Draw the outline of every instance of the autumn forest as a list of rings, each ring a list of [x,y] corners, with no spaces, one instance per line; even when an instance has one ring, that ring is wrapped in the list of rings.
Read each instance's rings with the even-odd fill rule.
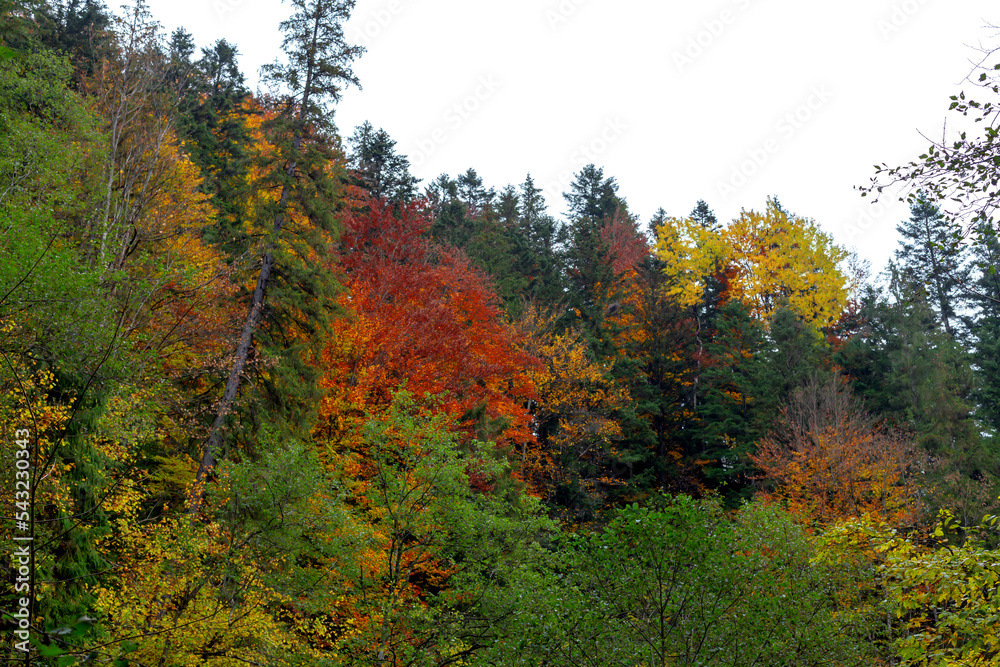
[[[292,0],[282,56],[262,72],[262,92],[251,92],[237,63],[238,48],[224,39],[199,50],[184,28],[166,35],[143,2],[114,13],[96,0],[0,0],[0,496],[3,508],[1,620],[5,661],[30,664],[144,666],[562,666],[566,667],[1000,665],[1000,244],[998,229],[1000,67],[987,60],[950,113],[978,121],[981,132],[927,147],[915,140],[913,163],[876,168],[856,196],[878,198],[888,186],[903,186],[910,211],[888,269],[875,273],[804,212],[789,211],[776,195],[722,221],[706,201],[640,221],[613,176],[594,163],[579,170],[563,196],[568,214],[556,214],[531,175],[512,185],[486,184],[475,169],[420,182],[388,133],[370,124],[339,129],[333,115],[344,91],[360,84],[351,66],[364,50],[344,37],[354,0]]]

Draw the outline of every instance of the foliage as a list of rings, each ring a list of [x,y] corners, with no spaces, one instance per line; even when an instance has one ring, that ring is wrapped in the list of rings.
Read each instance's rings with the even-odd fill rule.
[[[390,404],[392,394],[403,385],[416,396],[444,393],[443,408],[471,434],[507,444],[532,440],[525,401],[536,396],[529,372],[538,363],[515,344],[513,329],[504,321],[494,292],[461,254],[435,245],[420,236],[432,224],[415,202],[394,208],[380,200],[364,198],[342,215],[341,261],[348,290],[339,301],[347,316],[333,321],[334,332],[317,362],[326,372],[321,384],[328,392],[321,405],[321,420],[314,433],[334,447],[340,446],[365,411]]]
[[[850,256],[812,221],[791,215],[782,209],[776,200],[770,199],[764,212],[745,211],[726,228],[719,230],[690,218],[684,220],[668,219],[657,225],[657,251],[675,285],[674,290],[681,305],[692,305],[699,300],[705,288],[704,278],[727,266],[728,286],[731,296],[746,302],[755,317],[766,320],[779,305],[784,304],[791,308],[808,323],[821,327],[830,325],[840,316],[853,285],[840,265]]]
[[[961,525],[948,511],[942,511],[932,533],[903,535],[885,524],[868,518],[855,519],[833,527],[822,537],[819,554],[820,561],[855,559],[865,576],[862,581],[863,599],[857,600],[883,616],[888,625],[885,637],[898,665],[985,665],[994,663],[998,649],[998,618],[995,591],[997,580],[997,552],[983,541],[995,530],[998,518],[988,515],[980,526],[961,529]],[[944,537],[961,533],[967,536],[954,542]]]
[[[628,506],[618,511],[603,531],[570,537],[542,562],[546,564],[522,575],[525,581],[512,592],[522,602],[514,618],[515,632],[501,644],[495,665],[660,665],[683,664],[725,665],[768,664],[869,664],[867,650],[858,637],[853,615],[839,610],[834,596],[841,579],[835,569],[811,564],[812,551],[801,530],[776,511],[760,506],[746,506],[730,521],[716,504],[681,496],[654,507]]]
[[[505,617],[511,613],[510,602],[500,597],[506,571],[523,561],[528,544],[552,526],[540,516],[537,502],[527,497],[511,503],[489,490],[490,483],[504,474],[500,465],[479,454],[491,445],[477,442],[468,454],[463,454],[443,415],[433,415],[419,408],[408,394],[398,393],[385,415],[367,420],[362,430],[366,454],[354,464],[364,471],[353,480],[359,523],[370,527],[357,562],[350,567],[349,588],[355,617],[340,644],[354,665],[440,665],[460,663],[493,643],[504,631]]]
[[[774,487],[767,497],[782,500],[793,514],[822,525],[845,518],[867,516],[897,526],[911,526],[921,515],[920,488],[914,480],[924,466],[909,435],[879,423],[864,412],[841,377],[835,375],[827,382],[813,381],[793,393],[787,406],[782,409],[783,429],[761,440],[757,452],[750,457]]]

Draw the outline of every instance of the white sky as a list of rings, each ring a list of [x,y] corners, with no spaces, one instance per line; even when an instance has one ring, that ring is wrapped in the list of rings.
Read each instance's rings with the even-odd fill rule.
[[[714,0],[706,2],[610,0],[359,0],[345,33],[369,50],[354,66],[364,89],[348,91],[334,118],[345,137],[365,119],[386,130],[413,162],[413,174],[427,182],[443,172],[454,176],[473,166],[490,187],[521,183],[528,171],[549,194],[550,209],[559,215],[572,173],[592,161],[618,180],[620,193],[645,224],[659,206],[676,217],[688,214],[698,199],[705,199],[724,222],[744,208],[762,208],[768,195],[777,195],[787,209],[815,220],[840,243],[856,249],[880,271],[896,245],[895,225],[909,214],[899,203],[873,209],[853,188],[870,181],[875,163],[899,164],[920,155],[928,144],[918,133],[939,137],[951,94],[975,88],[963,82],[977,53],[970,46],[1000,43],[984,25],[1000,22],[997,3],[978,0]],[[154,15],[169,31],[182,24],[202,47],[223,36],[240,47],[242,70],[255,82],[257,69],[281,52],[277,25],[291,10],[276,0],[148,0]]]

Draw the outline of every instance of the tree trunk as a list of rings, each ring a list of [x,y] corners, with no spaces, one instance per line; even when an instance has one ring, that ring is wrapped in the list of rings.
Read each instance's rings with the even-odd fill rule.
[[[259,325],[265,302],[268,287],[274,263],[274,253],[278,237],[284,224],[284,211],[289,195],[291,184],[286,184],[282,190],[272,231],[273,239],[262,257],[262,265],[252,298],[250,307],[236,349],[232,366],[221,401],[204,447],[202,457],[196,477],[196,482],[189,499],[188,514],[197,514],[204,498],[207,478],[216,464],[222,435],[222,428],[235,400],[239,390],[255,331]],[[293,162],[288,168],[286,173],[293,178],[297,165]],[[294,140],[296,151],[301,142],[301,135]]]

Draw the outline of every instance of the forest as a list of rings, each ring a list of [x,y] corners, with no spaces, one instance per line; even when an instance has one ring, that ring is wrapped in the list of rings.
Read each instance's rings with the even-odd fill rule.
[[[367,123],[340,134],[332,115],[345,89],[361,84],[351,67],[363,51],[343,34],[355,0],[291,0],[282,57],[262,72],[266,92],[251,92],[237,63],[238,47],[224,39],[199,50],[184,28],[166,35],[142,0],[115,15],[98,0],[0,0],[0,466],[3,658],[25,664],[144,666],[554,666],[558,667],[1000,665],[1000,223],[1000,65],[988,59],[950,109],[980,130],[925,148],[915,139],[913,163],[878,167],[857,196],[878,197],[888,186],[904,185],[910,209],[889,267],[877,275],[810,218],[787,209],[776,196],[721,221],[706,201],[639,221],[612,175],[593,163],[579,170],[564,195],[569,215],[555,215],[532,177],[504,186],[486,184],[474,169],[422,183],[388,133]]]

